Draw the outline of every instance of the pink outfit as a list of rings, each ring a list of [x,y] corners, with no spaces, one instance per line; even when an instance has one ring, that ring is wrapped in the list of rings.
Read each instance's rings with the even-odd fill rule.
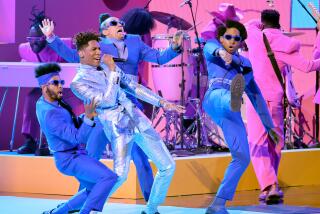
[[[313,55],[314,59],[319,59],[320,57],[320,39],[317,38],[320,37],[320,33],[319,35],[318,33],[316,42],[314,46],[314,51]],[[314,98],[314,102],[318,104],[320,104],[320,91],[319,89],[316,93],[315,97]]]
[[[204,28],[201,33],[201,38],[207,41],[207,40],[216,38],[217,34],[217,28],[222,25],[228,20],[231,20],[238,21],[243,18],[243,13],[240,9],[235,7],[233,4],[227,3],[220,3],[218,7],[218,11],[213,11],[209,13],[213,16],[213,18]]]
[[[281,150],[284,145],[283,120],[283,106],[282,102],[283,96],[283,92],[267,54],[263,40],[260,21],[251,21],[246,24],[246,28],[248,32],[248,37],[246,42],[249,49],[248,56],[252,64],[255,79],[265,99],[277,131],[281,138],[279,143],[276,147],[268,138],[268,135],[250,102],[246,103],[247,111],[248,140],[249,142],[251,159],[261,190],[265,189],[268,186],[278,182],[277,178],[278,168],[281,156]],[[320,68],[320,60],[307,60],[299,53],[300,47],[300,43],[296,40],[286,36],[278,29],[273,29],[269,28],[263,30],[267,37],[281,71],[284,73],[287,65],[289,65],[304,72],[309,72],[314,71]],[[317,45],[320,40],[320,36],[317,36]]]
[[[41,95],[41,88],[33,88],[29,93],[25,99],[24,106],[23,115],[22,130],[22,134],[29,135],[35,139],[39,139],[40,131],[36,115],[35,108],[37,101]],[[29,43],[23,43],[19,45],[19,53],[21,57],[21,61],[28,62],[39,62],[39,60],[37,56],[32,50]],[[75,113],[79,114],[83,112],[83,107],[80,100],[74,96],[70,89],[64,89],[64,100],[72,106]],[[46,46],[39,54],[40,62],[65,62],[62,58],[57,55],[50,47]],[[71,47],[71,39],[63,39],[66,44]]]

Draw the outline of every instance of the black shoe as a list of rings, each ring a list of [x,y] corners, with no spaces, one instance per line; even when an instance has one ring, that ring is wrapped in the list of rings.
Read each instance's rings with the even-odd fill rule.
[[[142,211],[141,214],[148,214],[144,211]],[[161,214],[159,212],[155,212],[154,214]]]
[[[245,87],[245,80],[242,74],[237,74],[232,80],[230,88],[231,94],[231,100],[230,104],[231,106],[231,110],[234,112],[240,112],[242,101],[242,97]]]
[[[27,138],[26,139],[24,145],[22,145],[19,149],[18,147],[17,153],[20,154],[34,154],[36,150],[36,143],[34,139],[30,137],[29,137]]]
[[[57,209],[65,204],[66,203],[62,203],[58,204],[56,208],[52,209],[53,210],[43,212],[42,214],[50,214],[56,209]],[[68,214],[72,213],[76,213],[80,211],[81,210],[70,210],[69,209]]]
[[[42,144],[39,149],[39,147],[38,146],[35,152],[35,155],[38,156],[48,156],[52,155],[50,153],[50,151],[47,145],[48,144],[43,143]]]
[[[52,209],[49,211],[45,211],[41,213],[43,214],[52,214],[52,213],[55,209],[56,208]]]

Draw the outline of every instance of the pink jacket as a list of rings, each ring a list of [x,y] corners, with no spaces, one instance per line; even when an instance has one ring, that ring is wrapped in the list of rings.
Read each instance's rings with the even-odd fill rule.
[[[21,43],[19,46],[19,52],[21,59],[22,62],[39,62],[39,61],[36,55],[32,50],[30,46],[29,42],[25,43]],[[39,54],[39,56],[42,62],[65,62],[56,52],[47,45]],[[70,47],[73,47],[71,38],[62,38],[63,42],[67,44],[69,48]]]
[[[246,41],[249,51],[248,56],[252,64],[255,79],[261,90],[264,97],[267,100],[280,102],[283,97],[283,91],[276,76],[270,61],[267,55],[267,52],[263,40],[263,36],[262,31],[266,34],[278,64],[281,71],[284,72],[287,65],[291,66],[303,72],[311,72],[320,69],[320,60],[307,60],[299,53],[300,47],[300,43],[296,39],[283,35],[282,30],[268,28],[261,31],[261,21],[253,20],[245,24],[248,32],[248,37]],[[317,36],[316,44],[320,44],[320,36]]]

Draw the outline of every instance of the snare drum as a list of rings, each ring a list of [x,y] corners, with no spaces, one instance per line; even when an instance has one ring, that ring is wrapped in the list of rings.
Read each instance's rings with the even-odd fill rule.
[[[184,36],[183,43],[183,52],[178,56],[173,59],[169,62],[163,65],[152,64],[152,68],[153,82],[156,90],[161,92],[162,96],[166,99],[170,101],[179,101],[181,98],[181,92],[182,72],[184,72],[185,86],[184,99],[186,99],[191,89],[192,84],[193,74],[192,56],[190,53],[191,47],[190,36]],[[152,37],[153,48],[162,51],[168,48],[172,40],[172,35],[163,34],[159,34]]]

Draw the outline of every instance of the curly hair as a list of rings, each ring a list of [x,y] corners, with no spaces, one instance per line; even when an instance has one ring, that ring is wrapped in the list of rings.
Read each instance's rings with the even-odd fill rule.
[[[247,37],[247,32],[245,26],[241,23],[237,21],[229,20],[227,20],[225,24],[226,25],[223,25],[218,28],[217,39],[224,35],[228,28],[236,28],[240,33],[240,35],[243,42]]]
[[[122,16],[121,20],[123,20],[126,24],[124,27],[125,32],[129,33],[130,34],[134,34],[143,35],[148,33],[154,28],[155,24],[155,22],[151,14],[146,10],[142,8],[133,8],[126,13]]]
[[[44,63],[46,64],[42,64],[37,67],[36,66],[35,73],[35,77],[37,78],[43,75],[55,72],[59,72],[61,71],[61,67],[56,63]]]
[[[81,32],[74,36],[74,42],[76,45],[77,50],[80,50],[85,47],[88,46],[88,43],[93,40],[99,42],[100,40],[99,35],[93,32]]]

